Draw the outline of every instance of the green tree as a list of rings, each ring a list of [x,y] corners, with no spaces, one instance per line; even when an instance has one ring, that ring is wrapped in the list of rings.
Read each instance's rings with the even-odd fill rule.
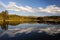
[[[3,22],[4,21],[8,19],[8,11],[6,10],[1,12],[3,18]]]

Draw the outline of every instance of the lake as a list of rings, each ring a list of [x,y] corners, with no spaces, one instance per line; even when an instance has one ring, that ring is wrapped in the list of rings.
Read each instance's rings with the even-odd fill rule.
[[[0,39],[3,40],[36,40],[34,39],[39,40],[53,40],[51,39],[55,40],[53,39],[59,39],[60,35],[60,24],[56,24],[48,23],[35,23],[31,22],[27,23],[23,22],[25,23],[12,24],[11,22],[11,24],[7,23],[4,23],[0,25]],[[59,35],[58,36],[58,34],[59,34]]]

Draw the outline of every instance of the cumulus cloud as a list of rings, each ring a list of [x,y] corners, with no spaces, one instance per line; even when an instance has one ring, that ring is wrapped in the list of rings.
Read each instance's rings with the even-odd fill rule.
[[[3,4],[5,3],[0,2],[0,7],[2,7],[6,9],[7,10],[18,11],[23,11],[30,12],[34,12],[32,7],[28,6],[23,7],[25,6],[19,6],[15,4],[17,3],[13,2],[9,2],[9,4],[7,5]]]
[[[20,11],[32,12],[33,12],[33,8],[28,6],[22,7],[24,6],[18,6],[13,2],[9,2],[7,9],[9,10]],[[12,5],[11,6],[11,4],[12,4]]]
[[[38,12],[42,12],[49,13],[59,13],[60,11],[60,7],[58,7],[55,5],[50,5],[45,8],[40,7],[38,8]]]
[[[14,2],[10,2],[7,4],[2,3],[4,2],[0,2],[0,7],[2,7],[6,9],[6,10],[19,11],[27,12],[34,13],[48,13],[55,14],[59,14],[60,12],[60,7],[58,7],[55,5],[51,5],[44,7],[46,8],[41,7],[33,8],[29,6],[19,6]]]

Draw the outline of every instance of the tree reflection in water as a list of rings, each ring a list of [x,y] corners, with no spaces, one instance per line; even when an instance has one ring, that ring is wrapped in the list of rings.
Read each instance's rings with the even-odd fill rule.
[[[17,22],[11,21],[13,22],[9,22],[3,21],[5,22],[0,23],[1,29],[4,30],[8,30],[8,25],[16,26],[17,25],[24,23],[37,23],[41,24],[41,23],[45,24],[49,24],[49,22],[38,22],[40,21],[28,22],[29,21],[25,22],[26,21]],[[57,23],[50,23],[53,24],[59,24]]]
[[[1,29],[4,30],[8,30],[8,23],[4,22],[1,24]]]

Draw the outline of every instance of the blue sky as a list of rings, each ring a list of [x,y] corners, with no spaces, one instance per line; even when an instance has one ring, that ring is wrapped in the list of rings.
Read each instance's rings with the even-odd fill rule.
[[[0,11],[7,10],[9,11],[9,14],[15,14],[25,16],[46,16],[55,15],[59,15],[60,17],[60,0],[0,0]]]
[[[49,5],[55,5],[60,6],[59,3],[60,5],[60,0],[0,0],[1,1],[5,3],[6,4],[8,4],[8,2],[16,2],[17,5],[24,5],[22,6],[28,5],[34,7],[39,7],[40,6],[45,7]]]

